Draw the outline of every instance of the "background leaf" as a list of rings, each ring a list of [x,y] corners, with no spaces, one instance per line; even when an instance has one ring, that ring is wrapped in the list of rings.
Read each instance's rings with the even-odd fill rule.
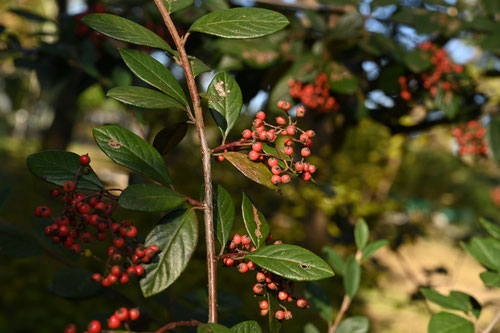
[[[458,310],[467,313],[469,309],[467,303],[460,299],[458,299],[452,296],[448,296],[441,294],[435,290],[428,288],[420,288],[421,293],[423,294],[426,299],[443,307],[447,309]]]
[[[346,261],[345,270],[343,281],[346,294],[352,299],[356,294],[359,288],[361,271],[359,264],[355,259],[354,256],[350,256]]]
[[[256,321],[246,321],[233,326],[231,329],[232,332],[241,333],[262,333],[262,330],[259,325]]]
[[[151,109],[163,109],[174,108],[184,110],[185,106],[174,99],[160,92],[151,89],[133,86],[129,86],[125,87],[116,87],[111,89],[107,92],[107,96],[115,99],[126,104],[132,105],[137,107]]]
[[[253,243],[257,248],[261,246],[264,241],[265,241],[269,234],[269,226],[265,218],[261,212],[259,212],[252,202],[245,193],[243,193],[242,206],[242,214],[245,227]]]
[[[480,273],[480,277],[483,282],[485,286],[493,288],[499,288],[500,286],[500,275],[498,272],[494,272],[486,271],[488,272],[484,272]]]
[[[164,4],[166,9],[169,14],[176,12],[188,7],[193,4],[194,0],[162,0],[163,4]]]
[[[461,243],[462,247],[474,257],[478,261],[483,265],[488,268],[500,271],[500,241],[492,238],[481,238],[473,237],[469,243]]]
[[[153,146],[161,155],[165,155],[178,145],[186,135],[188,129],[188,125],[186,121],[180,122],[169,125],[157,133],[153,141]]]
[[[180,194],[170,189],[160,185],[154,184],[135,184],[127,187],[120,196],[118,202],[121,206],[127,209],[148,212],[163,212],[171,210],[181,205],[186,199]]]
[[[231,333],[232,331],[228,328],[227,327],[220,324],[210,323],[209,324],[205,324],[198,327],[197,332],[198,333]]]
[[[369,326],[370,326],[368,318],[367,318],[363,316],[354,316],[343,320],[338,327],[336,331],[336,333],[365,333],[369,332]]]
[[[492,236],[497,239],[500,239],[500,226],[483,218],[480,218],[479,220],[481,224],[488,233]]]
[[[345,263],[343,259],[333,248],[326,246],[324,246],[322,250],[327,259],[327,262],[334,268],[336,272],[343,275],[345,272]]]
[[[271,182],[272,172],[262,163],[254,162],[248,159],[247,155],[242,153],[234,152],[227,152],[222,155],[228,160],[228,161],[247,177],[252,180],[269,188],[274,190],[278,190],[279,188]]]
[[[361,263],[372,256],[377,250],[384,246],[388,245],[388,241],[386,240],[377,240],[366,245],[362,252],[362,256],[360,261]]]
[[[96,295],[101,285],[91,279],[92,273],[75,267],[70,268],[64,268],[56,273],[49,287],[50,291],[60,297],[75,299],[86,298]]]
[[[310,281],[306,283],[305,294],[304,294],[310,305],[314,311],[318,312],[321,317],[327,322],[332,321],[333,309],[329,296],[327,291],[318,283]]]
[[[365,220],[363,219],[359,219],[356,224],[354,232],[355,240],[356,245],[359,250],[363,250],[368,240],[369,234],[369,229],[367,224]]]
[[[42,253],[42,249],[37,239],[32,235],[18,226],[0,223],[0,255],[15,258],[23,258],[38,255]]]
[[[235,213],[235,208],[234,203],[229,192],[219,185],[214,184],[214,189],[213,193],[214,201],[214,224],[216,236],[218,240],[221,245],[221,249],[224,249],[229,238],[230,233],[233,225]]]
[[[462,317],[450,313],[444,312],[439,313],[435,314],[431,317],[428,328],[428,333],[474,333],[474,324],[467,320]]]

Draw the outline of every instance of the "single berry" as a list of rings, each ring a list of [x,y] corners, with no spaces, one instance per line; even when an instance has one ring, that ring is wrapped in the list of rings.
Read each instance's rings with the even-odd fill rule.
[[[308,172],[312,174],[316,172],[316,166],[311,164],[308,166]]]
[[[273,142],[275,140],[276,136],[274,132],[268,131],[265,136],[266,136],[266,140],[270,142]]]
[[[304,157],[308,157],[311,153],[310,149],[306,147],[305,147],[301,149],[301,155]]]
[[[80,164],[83,166],[88,165],[90,162],[90,157],[87,155],[81,155],[80,158]]]
[[[258,152],[262,151],[262,143],[258,142],[254,143],[252,146],[252,150]]]
[[[248,155],[249,159],[253,161],[257,160],[260,156],[260,154],[254,150],[253,150],[251,151],[250,151]]]
[[[293,153],[293,148],[291,147],[285,147],[284,149],[284,153],[289,156],[291,156]]]
[[[249,269],[248,265],[245,263],[240,263],[237,267],[239,272],[242,273],[246,273]]]
[[[241,243],[245,245],[247,245],[251,243],[251,238],[247,235],[243,235],[241,238]]]
[[[277,165],[276,165],[272,167],[271,170],[272,174],[277,175],[278,175],[282,172],[281,168]]]
[[[311,174],[308,172],[304,172],[302,175],[303,180],[308,181],[312,178]]]
[[[139,318],[140,314],[139,309],[135,308],[129,310],[129,316],[130,320],[137,320]]]
[[[128,309],[124,307],[122,307],[115,311],[114,315],[121,321],[125,321],[128,319],[129,313]]]
[[[309,306],[307,300],[303,299],[298,299],[296,303],[299,308],[308,308]]]
[[[225,159],[225,157],[221,155],[218,155],[216,158],[218,162],[223,162]]]
[[[290,311],[285,311],[285,319],[288,320],[292,319],[293,317],[292,312]]]
[[[278,116],[280,117],[276,117],[276,123],[279,125],[285,125],[286,123],[286,119],[284,117]]]
[[[263,123],[263,121],[262,120],[257,118],[257,119],[254,120],[252,124],[253,124],[253,125],[256,129],[260,127],[262,127]]]
[[[263,286],[259,283],[258,283],[254,285],[253,289],[252,289],[255,294],[259,294],[263,292]]]
[[[297,162],[295,165],[295,169],[297,172],[301,172],[304,171],[304,163],[302,162]]]
[[[296,131],[296,130],[295,126],[288,126],[286,130],[288,135],[292,135],[291,136],[295,135]]]
[[[233,237],[232,241],[237,245],[241,244],[242,240],[241,236],[239,234],[235,234]]]
[[[278,289],[277,285],[273,282],[270,283],[269,284],[268,282],[267,287],[272,290],[276,290]]]
[[[285,184],[290,183],[291,179],[290,175],[286,174],[285,174],[281,176],[281,180],[283,184],[284,183]]]
[[[277,320],[281,320],[285,318],[285,312],[281,310],[278,310],[277,312],[276,310],[275,317]]]
[[[259,271],[256,275],[256,280],[260,283],[262,283],[266,281],[266,277],[264,273],[260,272]]]
[[[63,184],[63,189],[67,192],[72,192],[74,191],[76,187],[75,183],[71,181],[68,181]]]
[[[291,104],[290,103],[283,100],[281,100],[277,102],[277,107],[285,111],[287,111],[291,108]]]
[[[42,218],[49,217],[51,213],[50,208],[46,206],[37,206],[35,210],[35,216],[38,217]]]
[[[296,116],[299,118],[301,118],[305,116],[305,112],[306,112],[305,108],[303,106],[299,106],[298,108],[297,106],[296,112]]]
[[[141,276],[144,272],[144,267],[139,265],[135,266],[135,268],[137,276]]]
[[[264,300],[260,302],[259,301],[259,305],[260,309],[265,310],[269,309],[269,305],[268,301]]]
[[[111,274],[112,274],[117,276],[121,274],[121,270],[119,266],[118,265],[114,265],[111,269]]]
[[[89,333],[100,333],[101,331],[101,324],[100,322],[96,320],[92,320],[89,324],[87,329]]]
[[[268,309],[264,310],[261,310],[260,313],[261,316],[267,316],[269,311]]]
[[[263,120],[264,120],[266,116],[265,112],[261,111],[259,111],[258,113],[257,111],[256,118]]]
[[[271,182],[275,185],[279,184],[280,182],[281,184],[281,177],[278,175],[273,175],[271,179]]]
[[[77,332],[76,327],[74,324],[68,324],[65,328],[64,333],[75,333]]]
[[[306,134],[307,134],[309,138],[314,137],[316,135],[314,131],[312,130],[308,130],[307,132],[306,130]]]
[[[243,129],[242,136],[244,139],[248,139],[252,138],[252,131],[248,129],[245,129],[244,131]]]
[[[228,267],[229,267],[233,266],[234,262],[234,260],[230,258],[225,258],[223,261],[224,265]]]
[[[121,324],[121,322],[116,315],[112,315],[108,320],[108,326],[110,329],[114,329],[118,328]]]
[[[247,265],[250,270],[254,270],[256,267],[255,263],[253,261],[249,261],[247,264]]]
[[[288,293],[287,293],[284,291],[280,291],[278,295],[278,298],[283,301],[287,299],[288,297]]]
[[[51,192],[50,192],[52,197],[58,197],[60,195],[60,191],[57,187],[56,189],[51,190]]]
[[[92,280],[94,280],[95,282],[99,282],[103,279],[102,278],[101,274],[97,273],[94,273],[92,276]]]

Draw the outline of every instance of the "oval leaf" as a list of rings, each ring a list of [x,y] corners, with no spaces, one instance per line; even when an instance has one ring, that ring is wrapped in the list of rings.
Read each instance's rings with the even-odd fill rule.
[[[267,293],[268,302],[269,306],[268,319],[269,317],[269,329],[270,333],[279,333],[281,329],[282,324],[281,321],[276,319],[274,314],[279,310],[281,309],[277,295],[272,293]]]
[[[120,53],[124,61],[132,72],[144,81],[162,91],[166,94],[172,97],[184,105],[188,105],[186,97],[181,87],[174,76],[168,68],[152,57],[139,51],[128,49],[119,49]]]
[[[456,310],[462,311],[466,313],[469,311],[468,303],[462,300],[451,296],[447,296],[440,293],[435,290],[428,288],[421,288],[420,291],[428,301],[435,303],[447,309]]]
[[[190,30],[226,38],[252,38],[264,36],[279,31],[289,24],[288,19],[283,15],[277,12],[260,8],[235,8],[213,12],[205,15],[196,20],[190,28]]]
[[[214,224],[216,236],[220,244],[222,249],[224,249],[227,241],[228,241],[230,232],[233,225],[235,213],[235,206],[230,194],[223,187],[219,185],[214,185],[213,198],[214,196],[214,218],[215,222]]]
[[[231,329],[232,332],[241,333],[262,333],[262,329],[256,321],[246,321],[233,326]]]
[[[165,94],[151,89],[133,86],[127,86],[125,87],[117,87],[113,88],[107,92],[107,96],[115,99],[126,104],[132,105],[137,107],[151,109],[169,109],[167,108],[185,109],[185,106]]]
[[[334,273],[330,266],[319,257],[310,251],[295,245],[285,244],[276,244],[262,247],[244,256],[249,260],[251,260],[259,266],[271,272],[286,278],[296,281],[307,281],[324,279],[334,276]]]
[[[186,267],[190,259],[193,254],[197,243],[198,235],[197,219],[193,210],[178,210],[170,213],[161,219],[158,225],[154,227],[147,237],[145,243],[146,247],[155,244],[161,248],[157,258],[150,263],[144,265],[146,272],[145,277],[140,280],[141,288],[144,296],[147,297],[160,293],[173,283],[181,274]]]
[[[109,125],[100,127],[93,128],[93,134],[96,142],[102,151],[115,162],[128,168],[151,178],[161,183],[166,184],[170,183],[171,179],[166,165],[160,154],[148,143],[132,132],[122,127],[115,125]]]
[[[484,229],[492,236],[497,239],[500,239],[500,226],[487,220],[483,218],[479,218],[480,222]]]
[[[169,14],[176,12],[188,7],[193,4],[194,0],[164,0],[162,1],[166,9]]]
[[[487,137],[492,156],[498,162],[500,162],[500,115],[492,115],[490,121],[487,126]]]
[[[23,258],[38,255],[42,253],[42,248],[36,238],[29,233],[18,226],[0,223],[0,255],[16,258]]]
[[[333,312],[333,308],[329,297],[327,292],[319,283],[315,282],[307,282],[306,285],[305,294],[304,294],[306,298],[309,302],[312,309],[317,313],[327,322],[332,319]]]
[[[480,273],[480,277],[483,282],[487,287],[494,288],[499,288],[500,286],[500,274],[496,272],[492,272],[486,271],[488,272],[484,272]]]
[[[172,53],[172,48],[158,35],[139,24],[127,19],[115,15],[102,13],[100,14],[91,14],[82,18],[82,22],[97,31],[107,36],[134,44],[148,46],[165,50]]]
[[[343,281],[346,294],[352,299],[357,292],[359,287],[360,281],[361,270],[359,264],[355,259],[354,256],[350,256],[346,261],[344,277]]]
[[[323,252],[326,257],[328,263],[335,269],[337,273],[344,274],[345,270],[345,263],[343,259],[333,248],[325,246],[322,250]]]
[[[369,319],[363,316],[353,316],[342,321],[338,327],[336,331],[336,333],[367,333],[369,330]]]
[[[170,189],[160,185],[152,184],[137,184],[128,186],[122,194],[120,195],[118,203],[123,207],[127,209],[148,212],[162,212],[171,210],[182,204],[186,199],[178,193]]]
[[[265,241],[269,234],[269,226],[265,218],[261,212],[259,212],[252,202],[245,193],[243,193],[242,208],[242,214],[245,227],[254,245],[258,248]]]
[[[81,166],[79,155],[71,152],[63,151],[50,150],[36,153],[28,156],[26,161],[29,169],[36,176],[50,183],[61,186],[67,181],[74,181],[77,173]],[[81,189],[94,190],[98,191],[103,189],[103,186],[97,176],[91,168],[89,174],[79,176],[76,186]]]
[[[161,155],[165,155],[178,145],[186,135],[188,128],[187,122],[178,122],[170,125],[158,132],[155,137],[153,143],[153,147],[159,151]]]
[[[66,298],[85,298],[93,296],[97,293],[100,285],[91,279],[92,273],[81,269],[72,267],[73,268],[66,268],[61,270],[56,273],[50,286],[49,285],[49,290],[58,296]]]
[[[449,313],[445,312],[440,312],[432,316],[428,326],[428,333],[474,333],[474,327],[473,323],[467,320],[462,317]]]
[[[224,141],[238,119],[242,108],[242,94],[239,86],[235,79],[226,72],[221,72],[215,75],[208,87],[207,92],[209,95],[209,106],[211,109],[213,117],[222,133]]]
[[[481,238],[473,237],[469,244],[462,243],[462,245],[466,251],[470,253],[473,257],[483,265],[488,268],[500,271],[500,241],[492,238]]]
[[[224,157],[247,177],[252,180],[269,188],[274,190],[278,190],[279,188],[271,182],[272,172],[262,163],[257,163],[249,160],[246,154],[235,152],[227,152],[223,154]]]
[[[362,252],[362,256],[360,261],[361,263],[372,256],[377,250],[384,246],[388,245],[388,241],[386,240],[378,240],[368,244],[363,250]]]
[[[198,333],[231,333],[232,331],[228,328],[227,327],[220,324],[210,323],[209,324],[205,324],[198,327],[197,332]]]
[[[359,219],[356,224],[355,227],[355,232],[354,234],[355,238],[355,242],[358,249],[362,250],[365,246],[368,240],[369,234],[369,229],[367,224],[365,220],[363,219]]]

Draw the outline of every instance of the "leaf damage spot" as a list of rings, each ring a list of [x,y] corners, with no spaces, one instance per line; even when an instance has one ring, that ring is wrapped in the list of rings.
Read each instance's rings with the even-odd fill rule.
[[[311,269],[311,266],[303,263],[300,265],[302,269]]]
[[[116,140],[112,138],[107,142],[109,143],[107,143],[110,148],[114,149],[118,149],[123,146],[121,143]]]
[[[224,88],[224,81],[220,81],[216,83],[215,84],[215,88],[219,96],[224,98],[228,96],[226,95],[232,91],[228,90],[226,91]]]
[[[255,234],[257,238],[263,238],[263,237],[262,233],[260,229],[261,229],[262,222],[261,222],[259,217],[257,208],[253,205],[252,206],[253,213],[254,217],[254,220],[256,224]]]

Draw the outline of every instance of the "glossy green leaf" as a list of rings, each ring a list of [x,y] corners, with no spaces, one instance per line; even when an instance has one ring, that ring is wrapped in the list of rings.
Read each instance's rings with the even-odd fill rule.
[[[216,236],[220,244],[222,249],[225,248],[227,242],[233,225],[235,213],[235,208],[234,203],[229,192],[219,185],[214,185],[213,198],[214,196],[214,224]]]
[[[79,155],[71,152],[52,150],[48,150],[29,155],[26,160],[29,169],[34,175],[50,183],[61,186],[67,181],[74,181],[77,173],[81,167]],[[97,176],[91,168],[89,173],[79,177],[76,185],[78,189],[98,190],[96,191],[102,190],[103,186]]]
[[[245,193],[243,193],[242,206],[242,214],[245,227],[253,243],[257,248],[261,246],[268,236],[269,234],[269,226],[265,218],[261,212],[256,208],[252,202]]]
[[[96,295],[100,285],[91,279],[92,273],[83,270],[79,268],[71,267],[69,268],[65,268],[57,272],[54,277],[52,282],[49,287],[50,291],[58,296],[66,298],[77,299],[90,297]]]
[[[211,68],[198,58],[192,56],[188,56],[188,58],[194,77],[198,76],[199,74],[207,72],[212,70]]]
[[[361,274],[361,269],[359,265],[354,256],[350,256],[346,261],[345,267],[345,271],[343,281],[345,291],[348,296],[352,299],[356,294],[358,290],[360,282]]]
[[[428,333],[474,333],[474,327],[473,323],[467,320],[462,317],[449,313],[445,312],[440,312],[432,316],[428,326]]]
[[[116,163],[124,166],[130,169],[164,184],[170,183],[171,179],[166,165],[160,154],[148,143],[135,134],[128,130],[117,125],[109,125],[100,127],[93,128],[93,134],[96,142],[102,151]]]
[[[500,226],[487,220],[483,218],[480,218],[479,220],[484,229],[492,236],[497,239],[500,239]]]
[[[194,0],[162,0],[163,3],[168,13],[171,14],[186,8],[193,4]]]
[[[362,252],[362,256],[360,261],[361,263],[372,256],[377,250],[384,246],[388,245],[388,241],[386,240],[378,240],[367,244],[364,248]]]
[[[420,288],[421,293],[423,294],[425,298],[431,302],[435,303],[447,309],[463,311],[463,312],[467,313],[469,309],[466,302],[461,299],[456,298],[452,296],[447,296],[440,293],[433,289],[427,288]]]
[[[356,224],[354,232],[355,240],[356,245],[359,250],[363,250],[368,240],[369,234],[369,229],[367,224],[365,220],[363,219],[359,219]]]
[[[324,254],[326,257],[328,263],[334,268],[336,272],[343,275],[345,271],[345,263],[342,257],[332,248],[331,247],[325,246],[322,250]]]
[[[270,333],[279,333],[281,329],[282,324],[281,321],[277,320],[274,315],[276,311],[281,310],[278,299],[277,295],[272,293],[267,293],[267,296],[269,307],[268,317],[269,321],[269,329]]]
[[[184,110],[185,106],[163,93],[151,89],[133,86],[128,86],[124,87],[115,87],[108,91],[107,96],[115,99],[126,104],[132,105],[137,107],[151,109],[163,109],[174,108]]]
[[[171,52],[174,50],[159,36],[141,25],[129,20],[116,15],[100,13],[102,14],[92,14],[85,16],[82,20],[82,22],[97,31],[107,36],[134,44],[148,46],[165,50]]]
[[[330,266],[319,257],[310,251],[296,245],[284,244],[277,244],[262,247],[246,255],[247,260],[251,260],[259,266],[271,272],[283,277],[296,281],[303,281],[320,280],[334,276],[334,273]]]
[[[186,135],[188,130],[188,125],[186,121],[180,122],[169,125],[157,133],[153,141],[153,146],[161,155],[165,155],[178,145]]]
[[[260,8],[234,8],[213,12],[205,15],[196,20],[192,25],[189,30],[218,36],[226,38],[254,38],[264,36],[279,31],[289,24],[288,19],[283,15],[277,12]]]
[[[484,272],[480,273],[480,277],[483,282],[485,286],[492,288],[500,288],[500,273],[487,271],[488,272]]]
[[[198,227],[195,212],[192,210],[177,210],[168,214],[162,218],[149,234],[146,238],[145,246],[156,244],[161,250],[154,259],[149,263],[144,265],[146,274],[140,281],[141,288],[144,296],[147,297],[160,293],[168,287],[179,277],[186,267],[196,247],[198,236]]]
[[[369,328],[370,326],[368,318],[367,318],[363,316],[354,316],[343,320],[339,325],[336,331],[336,333],[365,333],[369,332]]]
[[[262,329],[256,321],[247,321],[239,323],[231,328],[231,332],[240,333],[262,333]]]
[[[279,188],[271,182],[272,173],[263,163],[251,161],[246,154],[235,152],[227,152],[222,155],[228,160],[228,161],[247,177],[252,180],[269,188],[274,190],[278,190]]]
[[[242,94],[239,86],[235,79],[226,72],[221,72],[215,75],[208,87],[207,92],[209,96],[209,105],[213,117],[221,131],[223,136],[223,140],[224,142],[229,132],[233,127],[240,115],[243,103],[242,98]]]
[[[152,57],[139,51],[128,49],[119,49],[120,53],[124,61],[132,72],[144,81],[162,91],[184,105],[188,105],[186,97],[181,87],[174,76],[168,68]]]
[[[198,333],[231,333],[232,331],[228,328],[227,327],[220,324],[210,323],[208,324],[204,324],[198,327],[197,332]]]
[[[500,241],[492,238],[481,238],[473,237],[469,243],[461,243],[462,247],[478,261],[483,265],[488,268],[500,271]]]
[[[163,212],[171,210],[181,205],[186,199],[180,194],[166,187],[155,184],[135,184],[127,187],[120,196],[118,202],[124,208],[132,210],[148,212]]]
[[[491,115],[490,120],[487,127],[487,139],[489,143],[489,147],[492,155],[494,159],[498,162],[500,162],[500,115]]]
[[[42,249],[37,239],[27,231],[18,226],[0,223],[0,255],[15,258],[23,258],[38,255],[42,253]]]

